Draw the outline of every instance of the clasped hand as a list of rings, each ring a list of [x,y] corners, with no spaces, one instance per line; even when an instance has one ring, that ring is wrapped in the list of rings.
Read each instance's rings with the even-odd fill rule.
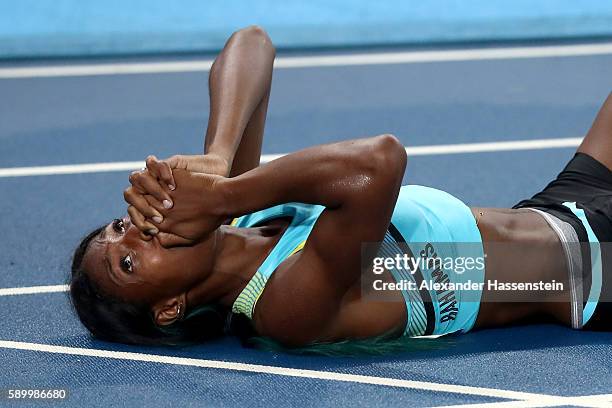
[[[169,247],[194,244],[204,239],[225,221],[224,208],[224,200],[217,183],[229,175],[229,167],[226,161],[214,155],[199,155],[197,156],[174,156],[165,160],[159,160],[154,156],[149,156],[146,161],[146,167],[130,174],[129,180],[131,184],[124,192],[124,198],[128,204],[128,213],[132,222],[141,232],[141,239],[149,240],[156,235],[162,246]]]

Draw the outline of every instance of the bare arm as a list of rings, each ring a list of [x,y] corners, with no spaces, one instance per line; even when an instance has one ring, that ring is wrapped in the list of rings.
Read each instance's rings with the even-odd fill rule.
[[[403,147],[395,137],[388,135],[312,147],[285,156],[232,178],[215,175],[175,170],[178,188],[170,193],[176,205],[170,209],[160,209],[165,220],[158,224],[160,231],[171,233],[196,241],[217,228],[224,219],[235,217],[279,204],[293,201],[324,205],[326,209],[315,227],[315,231],[322,225],[328,225],[326,232],[350,231],[350,242],[360,242],[377,241],[384,236],[394,206],[401,182],[406,161],[406,154]],[[338,252],[329,244],[328,239],[337,237],[330,233],[323,241],[319,253],[338,260]],[[317,243],[316,235],[314,240],[310,239],[308,245]]]
[[[170,210],[161,209],[165,221],[159,224],[160,237],[166,233],[186,238],[191,241],[199,241],[218,228],[224,219],[241,215],[279,204],[293,201],[325,205],[326,209],[319,217],[302,252],[273,276],[256,309],[255,324],[259,334],[272,337],[288,344],[302,344],[321,339],[335,338],[355,331],[352,326],[346,324],[346,292],[358,282],[361,271],[361,247],[364,242],[381,242],[389,224],[399,191],[406,163],[406,152],[397,139],[388,135],[312,147],[283,157],[253,169],[234,178],[176,170],[178,188],[171,193],[176,205]]]
[[[228,176],[236,176],[259,165],[265,121],[270,92],[275,49],[266,33],[260,27],[251,26],[233,34],[213,64],[209,77],[210,99],[210,114],[205,140],[205,154],[192,156],[177,155],[160,162],[154,155],[147,158],[147,171],[138,171],[131,174],[130,179],[131,186],[124,191],[124,196],[129,205],[128,212],[132,221],[142,232],[142,239],[150,239],[149,234],[157,234],[157,228],[150,220],[162,218],[159,212],[165,200],[171,204],[171,199],[166,188],[172,190],[176,184],[172,170],[177,169]]]
[[[379,184],[390,181],[382,176],[392,172],[398,189],[404,171],[398,177],[397,162],[406,155],[404,149],[394,136],[383,135],[370,138],[359,139],[311,147],[280,158],[232,179],[223,179],[218,181],[219,186],[223,191],[225,204],[223,210],[227,216],[235,217],[275,205],[292,201],[324,205],[330,210],[338,210],[343,213],[350,210],[356,195],[362,200],[365,193],[374,203],[387,202],[388,200],[371,197],[376,193],[390,194],[385,190],[391,186]],[[360,202],[358,207],[360,211],[368,203]],[[384,191],[377,191],[381,187]],[[346,214],[350,217],[355,214]]]
[[[322,339],[333,338],[339,331],[348,330],[342,322],[342,312],[347,290],[355,284],[360,277],[362,244],[368,242],[381,242],[388,228],[401,184],[406,163],[406,154],[403,146],[392,136],[385,135],[376,137],[315,147],[278,159],[233,179],[220,180],[221,188],[227,196],[228,212],[232,217],[284,202],[294,201],[326,205],[326,209],[319,218],[301,254],[290,266],[290,275],[285,282],[282,274],[275,275],[275,282],[283,289],[266,291],[256,311],[255,322],[258,332],[288,344],[299,345]],[[287,289],[300,288],[299,293]],[[286,305],[279,314],[279,305]]]
[[[258,166],[260,158],[263,134],[271,86],[275,50],[269,37],[261,28],[253,26],[234,33],[230,38],[212,66],[209,78],[210,112],[205,142],[205,153],[219,156],[226,160],[230,169],[230,176],[235,176]]]

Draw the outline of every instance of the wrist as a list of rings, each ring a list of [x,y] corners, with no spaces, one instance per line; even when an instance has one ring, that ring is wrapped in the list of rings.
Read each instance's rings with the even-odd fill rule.
[[[226,178],[230,176],[232,165],[232,160],[233,158],[221,156],[217,156],[217,157],[219,164],[218,164],[220,175]]]
[[[232,163],[232,158],[227,155],[222,154],[215,152],[209,152],[204,155],[206,157],[213,174],[220,175],[218,176],[228,177],[231,171]]]
[[[222,146],[220,147],[213,143],[207,148],[205,155],[209,156],[215,160],[220,170],[223,170],[224,174],[219,174],[226,177],[230,174],[235,152],[234,152],[227,148]]]
[[[232,198],[232,179],[224,177],[219,177],[215,182],[214,190],[215,190],[219,199],[215,211],[219,217],[226,218],[230,218],[236,216],[236,211],[233,204],[235,202]]]

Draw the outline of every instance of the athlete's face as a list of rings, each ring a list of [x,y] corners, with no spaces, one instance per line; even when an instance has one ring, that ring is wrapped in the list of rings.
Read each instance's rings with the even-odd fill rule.
[[[121,219],[117,219],[108,224],[100,234],[92,240],[84,257],[82,265],[92,279],[104,293],[108,293],[125,301],[152,304],[160,300],[185,293],[201,280],[210,267],[206,261],[212,259],[213,242],[206,242],[190,247],[163,248],[156,237],[147,241],[140,238],[139,232],[127,216]]]

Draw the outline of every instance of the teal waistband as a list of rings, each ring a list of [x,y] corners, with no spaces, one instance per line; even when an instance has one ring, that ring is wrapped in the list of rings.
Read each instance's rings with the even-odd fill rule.
[[[417,257],[431,257],[434,252],[437,258],[455,260],[460,258],[485,259],[481,235],[470,208],[454,196],[442,191],[422,186],[411,185],[402,187],[392,218],[392,224],[401,234],[411,253]],[[415,308],[420,310],[420,303],[431,304],[429,315],[434,319],[434,328],[427,335],[442,335],[460,331],[466,332],[472,329],[477,319],[482,291],[442,290],[429,289],[428,299],[423,299],[419,302],[411,301],[412,293],[405,293],[406,308],[409,315],[408,323],[412,323],[410,313],[415,314]],[[480,284],[485,282],[484,264],[474,268],[468,273],[458,272],[453,269],[426,267],[419,269],[424,281],[435,282],[465,284],[472,282]],[[415,332],[407,325],[405,334],[410,335]],[[395,280],[402,278],[394,275]]]

